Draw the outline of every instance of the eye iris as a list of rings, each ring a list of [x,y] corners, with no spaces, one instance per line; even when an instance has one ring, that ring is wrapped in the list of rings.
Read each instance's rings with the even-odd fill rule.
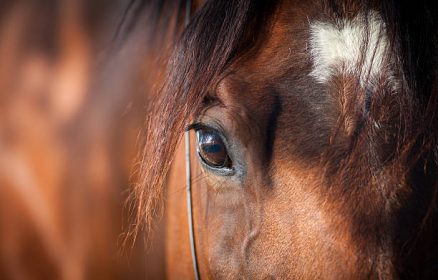
[[[229,157],[224,144],[220,136],[216,132],[212,131],[197,131],[198,145],[198,152],[202,159],[208,164],[215,167],[228,167],[229,163]]]

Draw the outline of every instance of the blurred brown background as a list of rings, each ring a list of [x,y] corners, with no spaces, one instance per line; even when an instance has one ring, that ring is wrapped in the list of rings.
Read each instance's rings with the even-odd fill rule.
[[[138,136],[143,123],[148,92],[154,81],[150,74],[156,62],[153,52],[147,49],[147,25],[135,30],[114,48],[113,39],[128,1],[118,0],[85,0],[19,1],[0,1],[0,279],[153,279],[156,272],[160,272],[161,258],[154,256],[152,265],[143,251],[143,243],[132,249],[121,246],[130,219],[123,208],[134,173]]]

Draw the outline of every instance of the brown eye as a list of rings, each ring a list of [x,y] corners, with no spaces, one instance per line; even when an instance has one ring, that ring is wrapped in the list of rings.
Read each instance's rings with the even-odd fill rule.
[[[223,141],[218,132],[211,130],[199,130],[196,132],[198,143],[197,151],[199,155],[206,164],[212,167],[219,168],[231,168],[231,161],[228,154],[226,147]]]

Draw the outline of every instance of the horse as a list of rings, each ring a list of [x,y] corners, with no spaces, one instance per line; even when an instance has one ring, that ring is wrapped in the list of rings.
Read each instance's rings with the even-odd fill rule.
[[[438,14],[434,5],[426,1],[317,0],[313,1],[284,0],[264,1],[236,0],[207,0],[203,1],[169,3],[153,1],[138,8],[149,10],[150,21],[170,23],[156,29],[155,33],[166,32],[178,38],[168,40],[171,51],[165,52],[166,69],[157,81],[155,100],[149,105],[138,174],[139,178],[132,195],[136,215],[133,236],[145,230],[150,233],[159,217],[164,215],[165,230],[166,275],[171,279],[436,279],[438,272],[437,192],[438,188],[438,88]]]

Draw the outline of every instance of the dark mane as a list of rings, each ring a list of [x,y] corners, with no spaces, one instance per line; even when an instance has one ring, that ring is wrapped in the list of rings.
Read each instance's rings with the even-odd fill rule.
[[[176,147],[190,118],[200,110],[204,99],[208,93],[215,85],[223,72],[242,55],[252,50],[263,38],[260,27],[268,28],[277,8],[277,1],[219,0],[206,1],[200,10],[195,13],[189,25],[184,31],[174,50],[169,62],[166,81],[159,95],[148,111],[147,132],[141,162],[140,179],[134,193],[138,215],[136,221],[136,231],[150,224],[158,207],[166,175],[170,167]],[[433,5],[426,2],[420,4],[409,1],[381,1],[380,5],[372,1],[346,1],[356,3],[365,9],[370,9],[376,6],[381,12],[388,31],[391,46],[402,74],[402,89],[396,101],[400,107],[396,117],[399,121],[398,126],[390,130],[396,132],[395,154],[392,154],[390,166],[385,174],[389,183],[395,182],[401,176],[414,182],[417,177],[423,177],[427,168],[427,179],[414,184],[425,189],[425,193],[433,195],[428,212],[433,211],[438,189],[437,183],[438,95],[437,83],[438,41],[438,17]],[[373,135],[372,129],[366,118],[384,118],[382,110],[378,106],[383,97],[389,103],[388,96],[376,97],[371,102],[370,115],[364,116],[365,127],[354,137],[361,138],[362,142],[352,147],[344,164],[332,171],[338,174],[348,173],[348,163],[362,157],[363,141]],[[342,14],[343,1],[331,0],[325,4]],[[341,180],[343,184],[350,183],[354,179],[346,175]],[[333,157],[340,156],[328,152],[326,161],[333,161]],[[387,159],[378,159],[381,166],[388,165]],[[424,169],[418,170],[418,163],[423,163]]]

